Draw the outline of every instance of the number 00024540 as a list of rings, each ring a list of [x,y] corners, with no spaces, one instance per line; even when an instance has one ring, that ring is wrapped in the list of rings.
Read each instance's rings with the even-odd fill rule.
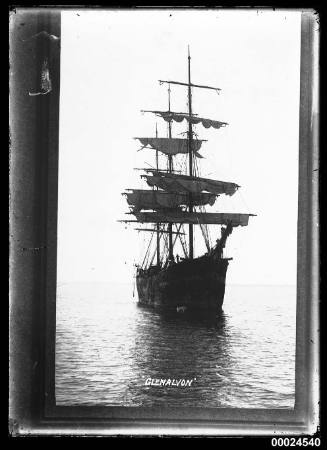
[[[279,447],[285,446],[286,447],[290,447],[301,446],[305,447],[309,446],[316,447],[320,446],[321,442],[320,438],[316,437],[317,438],[305,438],[307,437],[301,438],[285,438],[279,437],[281,438],[272,438],[271,445],[274,447],[278,446]]]

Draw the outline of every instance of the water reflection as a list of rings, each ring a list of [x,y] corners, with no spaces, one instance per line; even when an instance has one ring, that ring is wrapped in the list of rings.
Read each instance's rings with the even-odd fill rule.
[[[141,308],[139,312],[135,333],[136,337],[133,354],[134,365],[133,366],[136,382],[141,383],[139,391],[139,401],[145,405],[153,402],[164,403],[167,407],[171,404],[177,406],[181,401],[184,406],[195,406],[212,401],[212,392],[219,393],[219,387],[228,376],[228,369],[230,365],[229,344],[226,331],[228,327],[228,320],[224,312],[218,317],[191,317],[183,314],[155,312]],[[186,388],[167,386],[145,386],[145,380],[149,377],[153,379],[184,379],[193,380],[192,385]]]
[[[295,348],[295,296],[295,290],[282,288],[237,288],[228,290],[223,313],[217,317],[189,316],[172,312],[161,312],[137,306],[132,300],[131,290],[123,286],[88,285],[66,285],[58,291],[56,347],[56,400],[59,405],[95,405],[154,406],[255,407],[259,408],[292,407],[294,402]],[[145,386],[146,378],[157,379],[181,379],[194,380],[191,386]]]

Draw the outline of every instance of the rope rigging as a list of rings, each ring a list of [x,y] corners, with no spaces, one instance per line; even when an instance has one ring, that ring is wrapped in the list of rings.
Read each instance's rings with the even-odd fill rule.
[[[150,241],[148,245],[146,253],[142,263],[141,268],[144,269],[147,265],[148,260],[149,256],[149,253],[150,249],[154,234],[156,233],[154,231],[151,235]]]
[[[200,224],[199,222],[200,227],[205,243],[208,252],[210,251],[211,247],[211,238],[208,226],[207,224]],[[201,176],[200,169],[196,160],[194,162],[194,168],[195,176]],[[198,208],[201,213],[205,213],[206,209],[203,205],[199,205]]]

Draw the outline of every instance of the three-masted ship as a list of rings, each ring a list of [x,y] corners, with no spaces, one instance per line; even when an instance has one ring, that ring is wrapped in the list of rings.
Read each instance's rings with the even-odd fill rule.
[[[195,133],[194,126],[200,124],[205,128],[219,129],[229,125],[225,122],[203,118],[194,113],[192,107],[192,89],[210,89],[219,92],[219,88],[191,83],[191,58],[188,52],[188,82],[159,80],[160,84],[168,84],[168,111],[152,110],[148,112],[163,119],[168,125],[168,137],[158,137],[157,130],[155,137],[137,137],[143,148],[150,148],[156,151],[156,168],[142,169],[145,173],[141,176],[152,189],[129,189],[124,194],[130,207],[130,214],[134,215],[135,219],[122,221],[153,225],[135,229],[152,235],[142,263],[136,266],[136,282],[139,304],[192,313],[218,313],[222,307],[225,291],[226,272],[231,258],[224,257],[224,250],[227,239],[234,227],[247,226],[250,214],[238,213],[206,212],[206,206],[212,206],[221,194],[231,196],[241,187],[235,183],[210,179],[199,176],[197,160],[202,157],[199,151],[203,142]],[[188,112],[172,112],[170,106],[170,85],[179,85],[187,88]],[[194,229],[196,225],[200,227],[205,241],[207,252],[199,256],[194,257]],[[184,121],[188,122],[184,138],[172,137],[172,122],[180,123]],[[174,158],[181,155],[187,158],[186,173],[174,169]],[[220,225],[220,234],[213,246],[209,238],[208,225]],[[159,168],[159,153],[166,158],[166,168]],[[176,255],[175,248],[178,241],[184,256]],[[150,251],[154,247],[152,255]]]

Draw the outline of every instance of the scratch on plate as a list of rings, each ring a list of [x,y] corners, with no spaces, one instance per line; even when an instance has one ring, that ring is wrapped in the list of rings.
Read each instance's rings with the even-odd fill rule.
[[[29,96],[32,96],[45,95],[51,92],[52,88],[52,84],[51,82],[48,64],[48,60],[46,59],[45,59],[42,65],[41,74],[41,91],[39,92],[29,92]]]
[[[46,37],[52,41],[59,41],[60,39],[59,37],[49,33],[45,31],[42,31],[38,33],[29,37],[30,38],[22,39],[23,42],[26,42],[39,37]]]

